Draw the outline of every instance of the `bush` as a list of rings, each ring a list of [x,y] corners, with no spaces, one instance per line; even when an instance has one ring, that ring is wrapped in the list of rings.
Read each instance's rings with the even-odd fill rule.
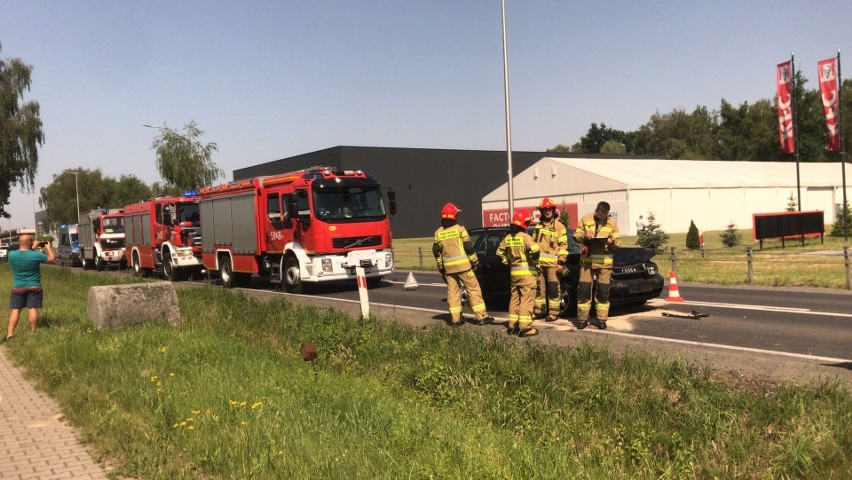
[[[721,233],[720,237],[724,246],[729,247],[733,247],[739,245],[741,242],[741,236],[737,229],[735,224],[732,222],[727,226],[727,230]]]
[[[658,253],[662,251],[663,245],[669,240],[670,236],[662,230],[660,229],[660,225],[656,224],[655,220],[655,216],[653,212],[649,212],[645,229],[638,234],[637,241],[638,244],[643,247]]]
[[[844,210],[842,209],[836,214],[836,219],[831,232],[829,236],[838,237],[845,237],[843,229],[844,224],[843,219],[843,214]],[[852,212],[849,206],[848,200],[844,205],[846,214],[846,218],[847,234],[851,228],[852,230]]]
[[[794,212],[798,210],[798,204],[797,200],[792,191],[791,191],[789,196],[787,199],[788,201],[786,209],[787,212]]]
[[[693,220],[691,220],[690,226],[686,238],[686,247],[693,250],[700,249],[700,243],[699,232]]]

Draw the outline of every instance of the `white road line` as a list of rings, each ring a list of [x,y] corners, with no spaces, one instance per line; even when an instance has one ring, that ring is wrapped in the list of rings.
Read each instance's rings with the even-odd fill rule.
[[[677,344],[715,348],[727,350],[756,353],[781,356],[822,362],[841,363],[852,362],[852,359],[847,359],[817,356],[806,354],[752,348],[729,345],[684,340],[627,333],[617,332],[609,330],[599,330],[588,328],[584,333],[611,335],[650,340]],[[395,308],[432,313],[447,313],[447,310],[441,310],[404,306],[397,304],[371,303],[371,305],[389,308]],[[286,294],[307,298],[317,298],[340,302],[359,303],[359,300],[352,300],[312,295],[296,294]],[[565,330],[565,325],[561,329],[559,324],[552,325],[541,322],[536,322],[535,327],[544,329]],[[507,320],[502,317],[495,317],[495,320]]]
[[[419,287],[420,286],[441,287],[446,288],[446,283],[422,283],[418,282]],[[401,285],[402,285],[406,282],[402,281],[395,281],[387,279],[383,280],[389,283]]]
[[[677,305],[689,305],[748,310],[775,312],[796,313],[808,315],[825,316],[852,318],[852,314],[831,312],[814,311],[807,308],[783,307],[774,306],[756,305],[708,302],[699,302],[689,301],[673,303],[667,301],[663,299],[652,299],[647,302],[653,306],[658,307],[666,305],[672,306]]]

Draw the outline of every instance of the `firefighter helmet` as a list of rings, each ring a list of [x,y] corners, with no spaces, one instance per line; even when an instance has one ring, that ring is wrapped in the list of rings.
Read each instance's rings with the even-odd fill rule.
[[[548,208],[552,208],[556,209],[556,204],[551,201],[548,197],[544,197],[539,203],[537,208],[541,211]]]
[[[444,205],[441,211],[441,219],[451,219],[456,220],[457,215],[462,211],[456,207],[453,203],[448,203]]]
[[[532,222],[532,218],[530,214],[527,210],[519,209],[514,212],[511,223],[523,229],[526,229],[528,225]]]

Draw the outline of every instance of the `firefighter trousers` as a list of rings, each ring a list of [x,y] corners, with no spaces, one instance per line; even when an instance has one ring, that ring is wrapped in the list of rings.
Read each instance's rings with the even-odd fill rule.
[[[467,271],[456,273],[448,273],[445,275],[447,283],[448,293],[447,300],[452,322],[457,323],[461,321],[462,307],[462,285],[467,292],[470,305],[478,321],[488,317],[486,307],[479,284],[472,269]]]
[[[510,306],[509,304],[508,326],[511,330],[516,326],[523,330],[529,328],[532,324],[532,316],[535,297],[536,281],[535,277],[529,276],[528,278],[516,279],[512,279]]]
[[[553,317],[558,317],[560,306],[560,289],[559,276],[557,272],[557,266],[552,266],[540,267],[540,272],[538,276],[537,290],[533,312],[535,316],[544,316],[546,314]]]
[[[594,292],[596,316],[599,321],[606,321],[608,318],[609,306],[609,296],[611,272],[611,268],[593,268],[587,265],[582,265],[579,278],[577,298],[577,317],[578,321],[588,321],[592,304],[592,298]],[[597,281],[594,283],[593,275],[597,274]]]

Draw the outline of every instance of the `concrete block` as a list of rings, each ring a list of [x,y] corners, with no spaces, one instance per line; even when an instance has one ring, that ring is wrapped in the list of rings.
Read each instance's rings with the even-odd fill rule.
[[[112,328],[149,323],[167,323],[172,326],[180,326],[180,314],[178,300],[174,285],[169,282],[155,282],[132,284],[99,286],[91,287],[88,296],[87,311],[89,318],[98,329]]]

